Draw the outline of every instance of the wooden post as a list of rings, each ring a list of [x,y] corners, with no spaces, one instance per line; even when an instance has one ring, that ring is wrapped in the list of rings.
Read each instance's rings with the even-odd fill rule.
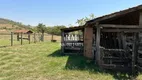
[[[121,41],[122,37],[121,39],[121,33],[119,31],[117,34],[118,43],[119,49],[122,49],[122,45],[121,47],[122,44]]]
[[[61,32],[61,53],[64,54],[64,45],[65,47],[64,38],[64,32]]]
[[[21,46],[23,43],[23,33],[21,31]]]
[[[19,33],[17,33],[17,41],[19,41]]]
[[[36,43],[36,34],[34,32],[34,43]]]
[[[30,45],[30,33],[28,33],[28,37],[29,43]]]
[[[100,52],[100,26],[95,26],[97,27],[96,34],[96,56],[95,54],[96,60],[96,62],[99,66],[100,64],[100,55],[101,57]]]
[[[53,40],[53,35],[52,33],[51,40],[52,42]]]
[[[137,52],[138,51],[137,47],[138,37],[138,33],[134,33],[134,40],[133,45],[132,58],[132,74],[135,75],[136,71],[136,64]]]
[[[42,33],[42,40],[44,43],[44,33]]]
[[[139,19],[139,26],[142,27],[142,11],[141,9],[139,16],[140,14]]]
[[[84,35],[84,56],[90,59],[93,59],[94,58],[94,54],[92,53],[93,43],[93,27],[89,26],[87,26],[86,28],[85,26]]]
[[[121,32],[122,41],[123,47],[123,49],[126,49],[126,36],[124,32]]]
[[[13,46],[13,32],[11,32],[11,46]]]

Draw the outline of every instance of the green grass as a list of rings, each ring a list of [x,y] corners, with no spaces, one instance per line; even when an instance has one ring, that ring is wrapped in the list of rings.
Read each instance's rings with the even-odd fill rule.
[[[59,43],[43,42],[45,43],[28,44],[20,46],[16,46],[3,48],[0,48],[0,80],[112,80],[119,79],[117,80],[124,79],[129,79],[129,76],[124,74],[111,72],[104,71],[98,68],[94,63],[94,61],[87,60],[87,59],[82,56],[72,55],[68,56],[64,56],[60,54],[60,45]],[[141,75],[136,78],[138,79],[142,79]]]

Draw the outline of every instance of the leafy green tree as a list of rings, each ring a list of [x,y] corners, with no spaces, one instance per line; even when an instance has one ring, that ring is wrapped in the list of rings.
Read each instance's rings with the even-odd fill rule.
[[[58,26],[48,27],[47,27],[46,31],[48,34],[59,35],[61,34],[61,30],[62,28],[66,28],[66,26],[62,25],[56,25]]]
[[[91,20],[95,18],[94,14],[90,14],[89,17],[85,17],[81,19],[78,19],[76,23],[80,26],[83,26],[86,22],[87,21]]]
[[[45,24],[39,23],[37,27],[37,32],[39,32],[44,33],[46,29],[46,26],[44,25]]]

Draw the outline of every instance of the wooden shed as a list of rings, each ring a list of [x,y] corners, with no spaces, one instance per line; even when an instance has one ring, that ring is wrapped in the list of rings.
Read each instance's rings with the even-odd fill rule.
[[[30,30],[17,30],[13,32],[16,34],[19,33],[28,34],[32,34],[34,32]]]
[[[142,5],[140,5],[138,6],[124,10],[99,17],[94,19],[87,22],[81,30],[83,30],[83,36],[84,34],[83,43],[84,48],[83,46],[84,53],[83,51],[84,56],[85,56],[90,59],[94,59],[97,64],[101,67],[106,69],[125,70],[134,72],[140,70],[138,71],[142,70]],[[64,31],[61,32],[64,33]],[[63,34],[62,37],[64,36]]]

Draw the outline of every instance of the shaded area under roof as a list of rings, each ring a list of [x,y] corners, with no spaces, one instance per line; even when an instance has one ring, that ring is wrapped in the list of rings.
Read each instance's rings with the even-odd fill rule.
[[[84,26],[77,26],[73,27],[65,28],[61,29],[61,31],[66,32],[71,32],[81,30],[85,29],[84,28]]]
[[[141,9],[142,11],[142,5],[141,5],[134,7],[124,10],[117,12],[102,16],[103,17],[99,17],[89,21],[87,21],[86,25],[89,24],[93,24],[97,23],[102,24],[118,24],[131,25],[135,25],[139,24],[139,13]]]

